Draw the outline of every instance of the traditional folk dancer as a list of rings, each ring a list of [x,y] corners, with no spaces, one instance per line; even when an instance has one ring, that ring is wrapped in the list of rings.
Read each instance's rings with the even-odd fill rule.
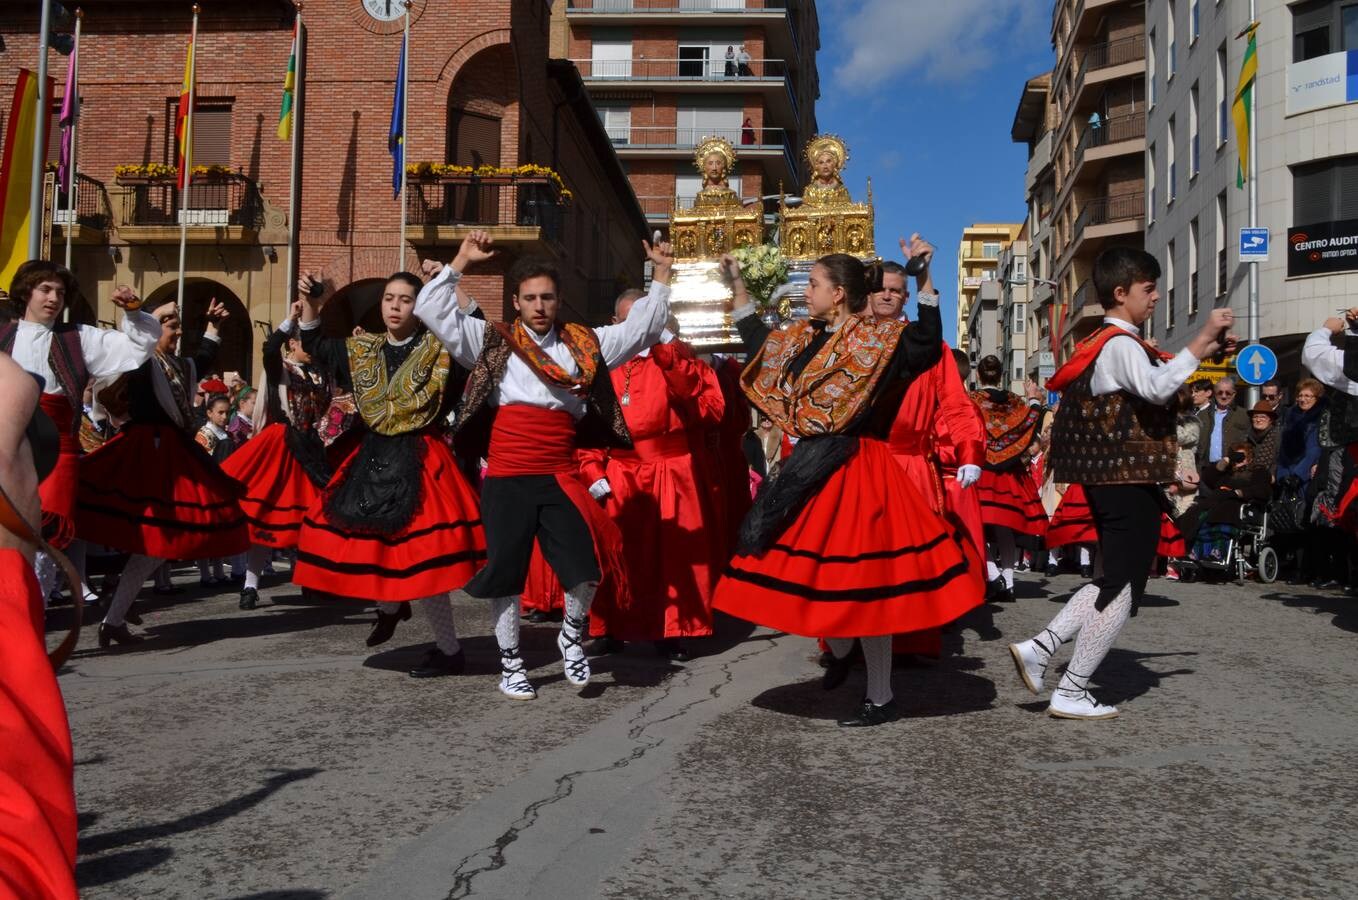
[[[41,260],[25,261],[16,271],[8,294],[18,320],[0,327],[0,351],[9,354],[22,368],[42,380],[40,407],[56,426],[60,445],[55,470],[41,483],[44,538],[56,549],[71,548],[72,560],[83,577],[85,542],[75,540],[75,508],[82,448],[79,440],[86,388],[99,379],[110,378],[137,368],[150,357],[160,336],[160,325],[146,313],[127,309],[139,303],[131,289],[119,287],[110,300],[125,311],[120,331],[58,322],[69,296],[76,291],[76,279],[65,267]],[[34,566],[44,598],[49,597],[57,583],[57,567],[40,552]]]
[[[196,433],[195,440],[219,468],[225,463],[235,448],[226,427],[232,415],[230,398],[225,394],[212,394],[204,404],[206,420]],[[227,583],[229,580],[224,571],[225,557],[218,557],[199,560],[200,584],[204,586]]]
[[[1112,248],[1096,259],[1092,278],[1105,314],[1104,322],[1047,383],[1050,389],[1064,392],[1053,427],[1049,462],[1055,481],[1083,485],[1094,519],[1104,571],[1103,579],[1079,589],[1046,628],[1034,638],[1009,646],[1022,681],[1035,694],[1041,693],[1047,668],[1058,646],[1075,639],[1074,653],[1049,703],[1048,714],[1060,718],[1101,719],[1118,715],[1117,707],[1098,703],[1089,691],[1089,681],[1141,600],[1155,556],[1164,498],[1160,486],[1174,481],[1176,473],[1176,410],[1170,402],[1204,357],[1230,350],[1236,338],[1228,332],[1234,316],[1229,308],[1212,310],[1199,334],[1171,360],[1141,340],[1137,330],[1152,314],[1159,296],[1155,285],[1161,270],[1154,257],[1138,249]]]
[[[888,436],[889,449],[908,474],[917,492],[929,502],[934,512],[954,521],[973,542],[978,559],[985,555],[980,506],[976,491],[968,489],[980,478],[985,455],[985,428],[980,412],[968,395],[951,349],[945,342],[939,361],[913,381],[907,389]],[[890,260],[882,265],[882,290],[869,295],[867,313],[878,321],[909,321],[903,311],[908,294],[905,267]],[[938,657],[942,651],[942,629],[936,628],[895,637],[892,651]],[[917,276],[917,291],[925,290],[927,271]]]
[[[420,293],[415,312],[442,341],[458,363],[473,368],[457,427],[459,438],[472,445],[467,452],[489,461],[480,497],[488,548],[487,566],[463,588],[468,595],[490,601],[501,658],[500,691],[511,699],[530,700],[537,697],[519,652],[519,606],[535,538],[566,592],[562,627],[557,640],[568,683],[581,687],[589,681],[590,669],[583,644],[585,617],[601,580],[607,578],[625,598],[626,583],[617,530],[577,476],[576,448],[601,447],[631,449],[632,443],[608,371],[658,342],[667,320],[671,259],[666,245],[645,248],[655,267],[649,295],[636,302],[624,322],[595,329],[558,321],[560,278],[552,264],[526,257],[513,265],[509,278],[518,321],[493,325],[470,315],[474,304],[455,289],[466,270],[495,256],[488,235],[475,231],[464,241],[450,266],[426,262],[426,272],[434,276]]]
[[[1348,310],[1343,317],[1332,317],[1306,338],[1302,353],[1303,364],[1324,384],[1334,389],[1334,393],[1328,395],[1328,436],[1333,446],[1346,447],[1349,465],[1339,467],[1339,478],[1335,479],[1325,473],[1321,494],[1322,512],[1340,527],[1352,532],[1358,529],[1358,478],[1353,477],[1353,471],[1358,468],[1358,306]],[[1336,500],[1331,508],[1326,508],[1323,501],[1332,494]],[[1335,482],[1333,492],[1327,489],[1331,480]],[[1334,346],[1338,337],[1342,346]]]
[[[193,439],[193,394],[198,371],[211,366],[219,346],[218,325],[229,313],[214,299],[206,310],[207,325],[194,358],[180,357],[174,352],[183,331],[178,306],[173,299],[155,305],[152,314],[162,330],[152,358],[101,393],[102,403],[125,408],[128,420],[117,435],[81,461],[76,527],[83,538],[130,554],[98,633],[99,645],[138,643],[142,638],[128,631],[127,622],[139,623],[129,612],[143,582],[167,561],[241,553],[248,542],[244,519],[238,504],[239,486],[226,477]]]
[[[979,559],[960,532],[935,513],[892,454],[885,439],[908,385],[938,362],[942,350],[940,313],[929,279],[920,288],[918,321],[910,325],[859,318],[874,278],[855,257],[835,253],[821,258],[812,268],[805,297],[812,318],[773,332],[756,316],[733,257],[723,258],[738,308],[732,312],[752,360],[741,379],[749,400],[785,431],[800,438],[777,479],[761,492],[742,526],[739,547],[716,591],[713,607],[746,620],[791,633],[826,637],[835,658],[826,671],[823,684],[829,690],[846,679],[854,640],[860,639],[867,667],[867,695],[856,715],[840,722],[842,726],[876,726],[898,717],[890,685],[891,635],[939,627],[979,604],[983,583]],[[908,256],[933,252],[917,235],[901,246]]]
[[[691,657],[682,639],[712,635],[711,593],[717,573],[710,529],[715,526],[708,469],[698,463],[703,435],[721,422],[725,403],[714,374],[666,330],[657,343],[609,373],[634,447],[581,451],[587,482],[621,532],[628,584],[628,601],[624,604],[613,590],[600,589],[591,607],[590,632],[596,639],[590,651],[618,652],[625,641],[652,641],[667,658],[683,662]],[[624,323],[644,293],[631,289],[617,300],[614,323]]]
[[[229,458],[223,470],[244,487],[240,503],[247,520],[251,545],[246,557],[245,578],[239,601],[240,609],[255,609],[258,603],[258,583],[275,550],[296,549],[305,513],[317,503],[333,472],[317,428],[329,405],[332,379],[325,377],[303,348],[298,324],[303,312],[301,300],[293,304],[292,313],[263,345],[264,405],[261,430]]]
[[[351,387],[365,430],[359,443],[303,517],[293,578],[296,585],[339,595],[372,599],[379,603],[379,613],[366,644],[374,647],[390,639],[399,621],[410,617],[410,603],[418,600],[435,636],[435,646],[409,675],[420,679],[462,673],[466,658],[458,640],[449,592],[469,580],[486,560],[486,544],[476,497],[443,437],[447,413],[457,398],[455,365],[440,342],[413,314],[422,281],[412,273],[396,273],[386,282],[381,300],[383,334],[360,334],[343,339],[321,336],[319,312],[331,293],[327,282],[318,298],[312,296],[313,278],[305,272],[298,285],[303,302],[300,324],[303,350],[325,370],[337,372],[341,387]]]
[[[980,361],[976,372],[983,388],[972,393],[971,398],[981,410],[986,429],[986,460],[977,487],[988,544],[987,563],[988,593],[992,599],[1002,602],[1013,602],[1013,575],[1018,556],[1016,535],[1021,534],[1036,538],[1044,537],[1048,523],[1037,489],[1023,458],[1036,439],[1041,419],[1041,410],[1026,403],[1023,398],[999,387],[1003,374],[1003,364],[991,354]]]

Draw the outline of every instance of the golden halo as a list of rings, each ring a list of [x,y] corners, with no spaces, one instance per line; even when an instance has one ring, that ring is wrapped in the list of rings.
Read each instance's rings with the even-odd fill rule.
[[[848,162],[849,156],[847,147],[843,140],[834,134],[822,134],[814,137],[808,142],[805,151],[805,159],[809,167],[814,171],[816,159],[824,153],[828,152],[836,159],[837,170],[842,171]]]
[[[720,154],[723,158],[726,165],[726,173],[729,175],[733,169],[736,161],[736,151],[730,141],[721,137],[704,137],[697,147],[694,158],[695,166],[700,174],[704,174],[704,164],[707,157],[714,153]]]

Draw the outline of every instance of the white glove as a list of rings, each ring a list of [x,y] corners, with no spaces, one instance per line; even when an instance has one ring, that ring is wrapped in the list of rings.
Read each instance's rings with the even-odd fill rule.
[[[969,487],[977,482],[981,475],[981,467],[974,465],[963,465],[959,467],[956,477],[956,480],[960,487],[965,488]]]
[[[601,478],[589,486],[588,490],[592,498],[596,500],[601,500],[611,494],[611,486],[606,478]]]

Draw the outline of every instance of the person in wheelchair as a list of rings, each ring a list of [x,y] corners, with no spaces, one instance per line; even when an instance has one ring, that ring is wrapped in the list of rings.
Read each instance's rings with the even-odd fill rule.
[[[1192,558],[1201,562],[1225,562],[1229,545],[1240,529],[1242,508],[1246,503],[1266,504],[1271,494],[1271,477],[1269,472],[1252,467],[1253,450],[1246,441],[1231,445],[1230,452],[1215,463],[1204,467],[1201,474],[1202,483],[1198,502],[1200,524],[1192,541]]]

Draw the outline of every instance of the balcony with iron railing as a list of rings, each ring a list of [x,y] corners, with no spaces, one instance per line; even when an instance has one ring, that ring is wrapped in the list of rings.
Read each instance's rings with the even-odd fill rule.
[[[781,183],[790,187],[801,183],[801,169],[789,134],[782,128],[642,126],[608,125],[606,130],[620,157],[624,159],[686,157],[707,137],[722,137],[731,142],[743,158],[765,160],[771,184]]]
[[[1102,321],[1104,310],[1099,302],[1091,279],[1086,278],[1077,288],[1072,297],[1061,328],[1062,340],[1074,337],[1077,341],[1092,330],[1098,322]]]
[[[406,237],[413,243],[425,245],[459,244],[472,230],[486,230],[501,244],[520,245],[545,243],[560,244],[563,236],[563,225],[568,202],[555,182],[544,176],[500,176],[452,175],[408,181],[406,201],[407,220]]]
[[[1145,62],[1146,56],[1146,34],[1138,34],[1110,41],[1091,45],[1083,54],[1070,91],[1070,108],[1077,111],[1081,106],[1080,100],[1085,87],[1124,74],[1115,70],[1119,67]],[[1126,74],[1135,74],[1130,68]]]
[[[1072,238],[1073,243],[1089,238],[1091,230],[1105,226],[1117,227],[1117,233],[1127,233],[1131,230],[1137,230],[1144,220],[1145,204],[1145,193],[1136,193],[1099,197],[1086,202],[1075,222]]]
[[[703,93],[733,93],[746,94],[756,90],[763,94],[775,117],[796,119],[799,103],[790,66],[785,59],[752,59],[743,64],[712,56],[698,56],[691,58],[572,59],[586,85],[615,87],[620,84],[644,83],[650,88],[665,87]]]
[[[52,194],[52,223],[55,227],[54,240],[64,241],[66,228],[73,228],[72,241],[76,243],[102,242],[107,236],[112,224],[112,215],[108,195],[103,182],[79,173],[74,180],[74,197],[69,196],[66,191],[57,189],[55,179],[50,187]]]
[[[765,30],[764,38],[777,52],[796,57],[800,48],[801,38],[795,9],[784,0],[568,0],[567,16],[592,25],[610,25],[633,26],[642,24],[689,25],[727,24],[732,25],[759,24],[779,26]]]
[[[1070,170],[1070,177],[1076,179],[1097,175],[1102,167],[1092,165],[1085,167],[1086,157],[1091,163],[1122,155],[1143,153],[1145,148],[1146,120],[1144,112],[1102,119],[1096,125],[1092,120],[1086,128],[1075,149]]]
[[[117,227],[119,236],[127,241],[156,243],[178,241],[181,223],[187,225],[187,239],[191,242],[254,242],[264,222],[264,202],[255,182],[241,174],[229,174],[192,182],[187,189],[187,202],[181,206],[182,193],[173,178],[151,178],[119,177],[116,206],[118,210]]]

